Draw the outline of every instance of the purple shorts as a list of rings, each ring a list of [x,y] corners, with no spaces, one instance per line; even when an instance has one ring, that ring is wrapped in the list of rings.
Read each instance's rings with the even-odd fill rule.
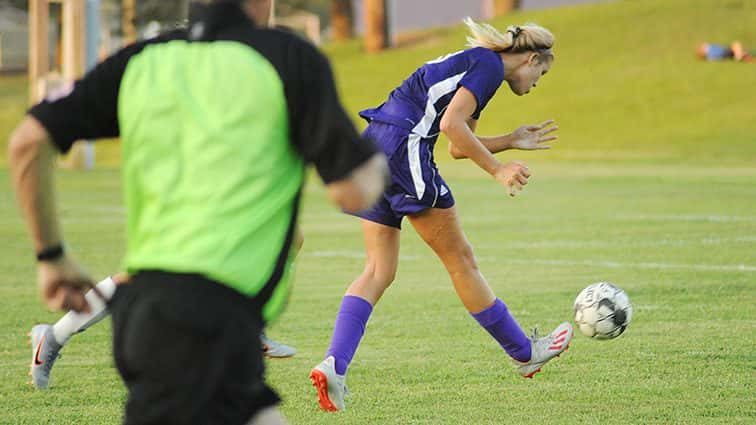
[[[454,204],[454,199],[448,186],[440,175],[433,158],[433,148],[437,137],[423,138],[397,126],[373,121],[362,135],[371,139],[381,146],[387,156],[391,179],[391,183],[377,204],[370,209],[353,215],[371,221],[400,229],[403,216],[417,214],[430,208],[451,208]]]

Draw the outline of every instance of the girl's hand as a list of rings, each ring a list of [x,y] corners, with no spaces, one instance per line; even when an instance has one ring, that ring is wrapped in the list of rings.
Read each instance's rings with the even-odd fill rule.
[[[555,135],[547,136],[557,130],[559,126],[552,126],[555,120],[549,120],[539,125],[526,125],[517,129],[512,133],[514,140],[511,146],[513,149],[528,150],[539,150],[550,149],[551,146],[543,144],[544,143],[556,140],[558,137]]]
[[[528,168],[523,162],[513,161],[501,166],[494,172],[494,178],[506,188],[508,194],[513,197],[516,195],[516,191],[521,191],[528,182],[528,179],[531,175]]]

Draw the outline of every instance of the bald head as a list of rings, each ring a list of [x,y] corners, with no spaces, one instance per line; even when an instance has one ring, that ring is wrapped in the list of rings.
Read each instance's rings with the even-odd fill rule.
[[[239,4],[246,14],[259,26],[264,26],[266,27],[271,25],[274,7],[273,6],[275,0],[199,0],[200,3],[208,4],[219,3],[232,3]]]
[[[274,4],[275,0],[247,0],[242,3],[244,9],[253,21],[259,26],[267,27],[273,25]]]

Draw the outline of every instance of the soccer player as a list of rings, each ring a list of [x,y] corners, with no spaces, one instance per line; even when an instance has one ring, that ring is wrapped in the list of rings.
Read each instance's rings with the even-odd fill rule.
[[[118,285],[107,306],[112,316],[114,361],[128,389],[124,420],[125,424],[285,424],[276,407],[278,396],[266,385],[259,336],[264,324],[280,314],[288,299],[291,250],[306,162],[314,164],[333,202],[344,210],[355,212],[370,207],[384,189],[387,175],[385,156],[371,143],[361,139],[339,102],[328,61],[316,48],[296,35],[263,27],[270,13],[271,0],[213,1],[184,29],[126,47],[104,61],[67,91],[57,93],[32,108],[10,138],[9,155],[15,189],[37,254],[38,283],[48,308],[91,312],[85,294],[94,284],[64,248],[53,189],[53,162],[57,151],[67,152],[74,140],[120,136],[123,146],[123,181],[127,214],[125,270],[130,282]]]
[[[59,357],[61,351],[73,335],[80,333],[98,323],[108,315],[107,306],[103,299],[110,299],[115,291],[117,284],[128,283],[128,276],[124,274],[119,274],[107,278],[98,283],[94,289],[84,294],[91,311],[87,312],[69,311],[54,324],[39,324],[34,326],[29,335],[31,339],[32,357],[30,368],[31,384],[38,389],[48,389],[52,368]],[[273,359],[290,358],[296,354],[295,348],[270,339],[263,331],[260,336],[261,348],[264,356]]]
[[[103,295],[106,299],[110,299],[117,283],[125,283],[128,278],[126,274],[119,274],[105,279],[98,283],[95,288],[84,295],[92,311],[85,313],[71,311],[67,313],[53,325],[45,324],[39,324],[34,326],[29,334],[31,340],[32,356],[30,367],[31,384],[39,389],[46,389],[49,385],[52,368],[59,357],[60,351],[73,335],[80,333],[104,319],[108,314],[106,305],[99,295]],[[260,336],[261,347],[264,355],[269,358],[288,358],[296,355],[296,349],[271,339],[263,332]],[[190,3],[190,16],[203,10],[202,3]],[[300,249],[303,241],[301,234],[297,232],[294,244],[297,253]],[[272,23],[270,19],[265,25],[270,27]]]
[[[60,356],[60,352],[73,335],[80,333],[98,323],[108,315],[107,307],[105,301],[111,298],[116,289],[116,285],[128,282],[128,274],[122,273],[107,278],[98,283],[94,288],[86,293],[85,297],[90,308],[90,312],[83,312],[69,311],[54,324],[39,324],[34,326],[29,334],[31,340],[32,356],[30,367],[31,384],[38,389],[48,389],[52,368]],[[260,336],[261,348],[264,356],[273,359],[280,359],[293,357],[296,353],[296,348],[270,339],[263,331]],[[303,241],[301,234],[297,230],[293,246],[295,257],[301,248]]]
[[[471,48],[426,63],[395,89],[380,107],[360,112],[369,123],[364,135],[378,142],[388,156],[392,183],[376,206],[361,214],[367,256],[364,271],[348,287],[337,315],[330,345],[324,360],[311,370],[310,377],[317,391],[321,409],[331,411],[344,410],[345,381],[347,369],[357,349],[374,306],[394,279],[398,263],[401,222],[405,216],[446,267],[457,294],[470,314],[501,346],[512,359],[522,377],[531,378],[546,363],[567,349],[574,331],[569,323],[563,323],[547,336],[528,338],[504,303],[496,297],[479,270],[471,247],[461,227],[451,190],[440,175],[434,162],[433,149],[439,133],[444,132],[450,140],[449,151],[454,158],[468,158],[489,174],[513,196],[527,184],[530,172],[525,164],[515,161],[503,165],[493,154],[510,149],[548,149],[548,142],[555,140],[553,121],[520,127],[510,134],[494,137],[481,137],[474,134],[480,114],[505,80],[516,95],[526,95],[552,66],[554,37],[548,30],[536,25],[511,26],[503,33],[486,24],[479,24],[469,19],[464,20],[472,33],[468,39]]]

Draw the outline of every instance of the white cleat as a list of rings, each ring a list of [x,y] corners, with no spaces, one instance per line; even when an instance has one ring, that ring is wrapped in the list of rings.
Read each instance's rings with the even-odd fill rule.
[[[338,375],[335,370],[335,357],[329,356],[314,368],[310,371],[310,378],[314,387],[316,388],[321,409],[332,412],[341,411],[345,410],[344,396],[347,392],[345,382],[345,375]]]
[[[263,354],[265,357],[278,359],[283,358],[288,358],[292,357],[296,354],[297,350],[293,347],[283,344],[277,342],[268,338],[263,332],[260,336]]]
[[[32,384],[39,389],[46,389],[49,385],[51,370],[56,360],[58,359],[60,350],[62,347],[54,338],[52,325],[42,324],[33,327],[30,333],[32,350],[32,359],[30,367],[30,374],[32,377]]]
[[[518,369],[519,373],[525,378],[532,378],[536,373],[541,371],[542,366],[554,358],[559,356],[568,349],[573,335],[573,329],[570,323],[564,322],[548,335],[544,337],[539,337],[535,329],[531,341],[531,358],[528,362],[524,363],[513,360]]]

